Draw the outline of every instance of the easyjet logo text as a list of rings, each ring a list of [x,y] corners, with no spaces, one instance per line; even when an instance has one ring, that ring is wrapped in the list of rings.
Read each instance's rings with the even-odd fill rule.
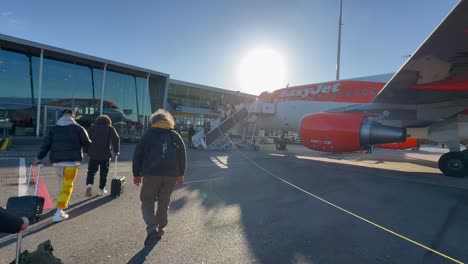
[[[321,84],[315,87],[305,88],[301,88],[282,91],[280,94],[280,97],[294,97],[296,96],[301,97],[305,97],[319,94],[327,94],[331,92],[335,93],[341,90],[339,90],[340,83],[336,83],[332,85],[325,85]]]

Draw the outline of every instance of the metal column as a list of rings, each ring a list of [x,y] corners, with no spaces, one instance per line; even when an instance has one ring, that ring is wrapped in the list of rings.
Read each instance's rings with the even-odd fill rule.
[[[169,76],[167,76],[165,81],[164,90],[163,104],[162,105],[163,109],[167,109],[168,92],[169,86]]]
[[[148,120],[147,116],[146,115],[145,109],[149,91],[149,82],[150,74],[148,73],[146,80],[146,88],[144,92],[142,111],[143,117],[144,127],[147,128]]]
[[[140,122],[141,122],[140,112],[138,98],[138,93],[137,82],[137,78],[134,74],[133,76],[134,80],[134,84],[136,96],[136,103],[137,117],[137,121]]]
[[[47,105],[44,105],[44,115],[43,113],[44,117],[42,118],[44,118],[43,123],[43,135],[45,136],[47,132]]]
[[[43,63],[43,57],[44,51],[45,50],[41,49],[39,64],[39,75],[38,94],[37,112],[36,119],[36,137],[39,137],[40,121],[40,112],[42,95],[42,91]]]
[[[105,86],[106,74],[107,64],[105,64],[103,69],[102,84],[101,90],[100,107],[100,115],[103,115],[103,110],[104,96]]]

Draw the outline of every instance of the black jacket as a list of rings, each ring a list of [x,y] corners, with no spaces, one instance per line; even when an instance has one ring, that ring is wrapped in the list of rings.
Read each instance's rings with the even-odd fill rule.
[[[52,128],[44,139],[37,157],[41,161],[47,154],[50,150],[50,154],[49,158],[51,163],[82,161],[82,148],[88,147],[91,142],[85,129],[78,124],[70,122],[71,121],[61,118],[56,126]]]
[[[0,233],[11,233],[9,234],[15,233],[19,233],[20,229],[24,222],[22,218],[13,215],[9,213],[3,208],[0,207]]]
[[[145,132],[135,149],[133,160],[132,168],[134,176],[184,176],[186,165],[186,151],[184,143],[180,135],[176,131],[172,130],[156,128],[151,128]]]
[[[89,155],[91,159],[101,161],[109,160],[112,157],[111,146],[114,153],[118,153],[120,148],[120,139],[114,127],[107,124],[98,124],[92,125],[89,129],[89,136],[92,142],[92,144],[84,151]]]

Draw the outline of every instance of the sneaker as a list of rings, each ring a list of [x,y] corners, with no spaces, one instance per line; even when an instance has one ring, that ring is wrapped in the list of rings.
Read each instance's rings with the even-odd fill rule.
[[[105,189],[100,189],[99,192],[99,196],[107,195],[108,193],[109,192]]]
[[[64,212],[63,212],[59,214],[54,214],[53,219],[54,222],[58,222],[68,219],[69,215]]]
[[[158,232],[155,230],[152,231],[152,232],[148,234],[144,242],[144,246],[148,246],[156,244],[160,238],[158,235]]]
[[[165,232],[163,229],[161,229],[157,231],[157,235],[158,239],[160,239],[164,236]]]
[[[86,195],[87,197],[91,197],[92,195],[92,185],[87,185],[86,190]]]

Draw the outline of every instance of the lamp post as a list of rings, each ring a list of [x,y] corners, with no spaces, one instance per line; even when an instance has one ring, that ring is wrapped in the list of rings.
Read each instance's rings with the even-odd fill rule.
[[[338,81],[340,77],[340,65],[341,47],[341,40],[342,22],[342,0],[340,0],[340,9],[338,33],[338,40],[337,51],[337,55],[336,74],[336,80]]]

